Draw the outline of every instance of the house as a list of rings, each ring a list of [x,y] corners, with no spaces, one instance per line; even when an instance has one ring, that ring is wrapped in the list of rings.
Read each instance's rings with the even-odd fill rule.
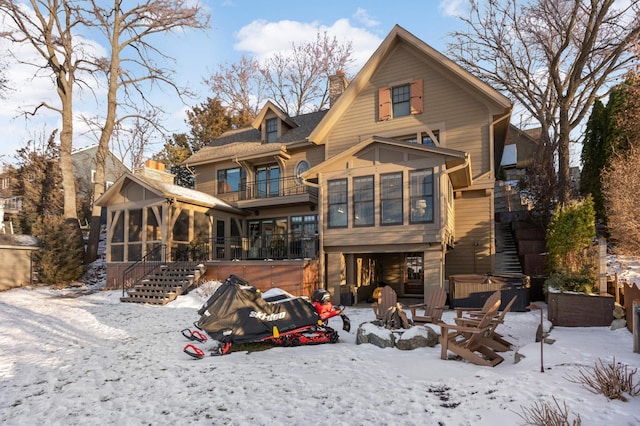
[[[94,183],[94,177],[96,170],[96,157],[98,148],[97,144],[86,147],[75,149],[71,154],[72,163],[76,184],[76,191],[78,203],[80,209],[79,216],[81,223],[87,223],[91,216],[91,206],[93,201]],[[107,188],[115,182],[124,172],[128,170],[127,166],[109,150],[105,162],[105,188]]]
[[[208,196],[207,201],[175,197],[158,189],[154,181],[127,173],[97,201],[108,209],[108,268],[120,270],[148,254],[154,245],[167,244],[166,252],[199,243],[196,215],[201,217],[208,275],[235,269],[238,275],[249,274],[248,280],[259,287],[280,286],[291,270],[301,271],[302,291],[307,294],[311,286],[327,287],[336,301],[367,298],[381,282],[392,286],[398,294],[423,296],[442,285],[450,274],[493,272],[495,257],[494,191],[495,177],[509,125],[513,103],[401,27],[396,25],[351,83],[340,72],[330,79],[331,109],[292,117],[272,102],[267,102],[250,127],[229,131],[187,159],[184,164],[196,172],[194,192]],[[131,223],[148,231],[137,234],[130,231]],[[157,224],[163,231],[154,233]],[[184,215],[183,227],[177,226]]]

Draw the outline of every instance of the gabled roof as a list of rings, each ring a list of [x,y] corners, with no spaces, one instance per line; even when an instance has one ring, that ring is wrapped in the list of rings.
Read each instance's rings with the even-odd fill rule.
[[[128,172],[125,172],[105,193],[96,200],[95,204],[101,206],[107,206],[112,198],[121,191],[125,184],[129,182],[133,182],[141,186],[160,197],[205,207],[228,211],[233,213],[240,214],[244,213],[239,209],[235,208],[218,198],[202,192],[187,188],[182,187],[174,184]]]
[[[267,101],[263,107],[260,112],[251,124],[255,129],[260,129],[261,125],[265,118],[268,112],[271,111],[276,114],[279,119],[287,124],[291,128],[299,127],[285,112],[271,101]]]
[[[413,143],[405,141],[375,136],[374,136],[361,142],[325,161],[309,169],[300,176],[305,180],[316,179],[318,174],[328,169],[337,162],[343,162],[344,160],[352,157],[367,147],[374,144],[379,144],[428,153],[445,157],[444,161],[447,171],[451,175],[451,179],[455,189],[466,187],[471,185],[472,181],[471,167],[469,157],[467,153],[462,151]]]
[[[228,131],[195,153],[181,164],[190,166],[231,159],[249,158],[273,152],[277,155],[283,145],[287,146],[299,143],[306,143],[309,134],[321,120],[327,112],[326,110],[305,114],[291,118],[297,125],[282,135],[275,143],[261,143],[261,132],[250,126]]]
[[[309,136],[309,140],[316,143],[324,138],[336,123],[338,118],[342,116],[359,94],[366,86],[378,68],[399,43],[408,43],[430,59],[440,64],[453,74],[473,88],[480,94],[507,112],[512,108],[512,102],[506,97],[482,81],[471,74],[442,54],[431,47],[399,25],[396,25],[360,71],[331,108],[329,112]]]

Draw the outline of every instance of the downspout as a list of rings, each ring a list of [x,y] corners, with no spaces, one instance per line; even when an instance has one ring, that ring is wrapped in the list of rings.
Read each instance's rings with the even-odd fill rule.
[[[318,238],[319,252],[318,256],[319,262],[319,284],[322,288],[326,288],[325,275],[325,270],[323,234],[324,221],[323,210],[323,193],[322,186],[316,183],[310,182],[303,178],[300,178],[303,185],[318,189]],[[340,298],[340,295],[336,296]]]

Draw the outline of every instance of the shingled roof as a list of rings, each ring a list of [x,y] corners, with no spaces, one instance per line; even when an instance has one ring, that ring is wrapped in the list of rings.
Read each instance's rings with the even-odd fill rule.
[[[261,131],[249,126],[239,129],[230,130],[208,144],[182,163],[186,165],[194,165],[244,156],[244,157],[280,151],[282,146],[306,141],[308,136],[328,111],[322,110],[290,118],[299,126],[286,132],[275,141],[270,143],[261,143]]]

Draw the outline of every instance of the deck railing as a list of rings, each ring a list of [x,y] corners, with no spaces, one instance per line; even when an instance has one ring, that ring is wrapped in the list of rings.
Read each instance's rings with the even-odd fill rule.
[[[279,179],[243,182],[240,186],[239,190],[230,192],[219,189],[217,196],[222,199],[228,202],[244,201],[251,200],[309,194],[317,197],[317,189],[303,184],[298,178],[281,178]]]
[[[316,258],[318,253],[318,236],[313,234],[289,233],[287,234],[266,235],[251,237],[239,237],[219,238],[215,240],[211,256],[211,260],[252,260],[275,259],[289,259]]]

